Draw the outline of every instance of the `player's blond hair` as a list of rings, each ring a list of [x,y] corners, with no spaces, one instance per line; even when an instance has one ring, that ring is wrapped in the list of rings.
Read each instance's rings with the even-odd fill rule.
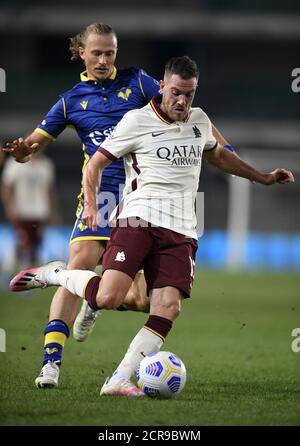
[[[73,37],[70,38],[70,44],[69,49],[71,53],[71,60],[76,60],[81,59],[79,53],[79,47],[85,47],[86,40],[89,35],[93,33],[101,35],[104,34],[113,34],[117,38],[115,31],[113,30],[111,26],[104,23],[93,23],[88,26],[82,31]]]

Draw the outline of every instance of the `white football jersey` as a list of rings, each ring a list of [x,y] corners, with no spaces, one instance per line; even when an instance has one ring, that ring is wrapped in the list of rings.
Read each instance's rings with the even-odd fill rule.
[[[47,158],[43,156],[39,156],[26,163],[17,163],[12,157],[7,160],[3,171],[2,180],[3,184],[13,186],[14,190],[15,207],[19,218],[25,220],[46,220],[49,216],[50,211],[49,194],[49,188],[54,184],[55,178],[55,172],[53,163]]]
[[[203,151],[213,150],[218,145],[212,134],[212,124],[201,108],[192,108],[189,117],[185,122],[179,121],[174,122],[160,110],[155,97],[150,103],[141,109],[129,111],[118,124],[112,136],[106,139],[98,150],[111,159],[124,157],[126,180],[122,201],[112,214],[110,224],[115,225],[116,218],[138,217],[154,225],[172,230],[190,237],[197,239],[196,227],[195,202],[198,187]]]

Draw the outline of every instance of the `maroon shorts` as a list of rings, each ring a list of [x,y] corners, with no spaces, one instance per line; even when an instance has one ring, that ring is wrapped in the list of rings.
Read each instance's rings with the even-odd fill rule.
[[[195,256],[197,249],[197,241],[168,229],[157,227],[129,227],[113,228],[110,241],[109,241],[103,258],[102,267],[103,271],[110,269],[117,270],[125,273],[133,279],[140,268],[144,268],[148,291],[156,288],[160,288],[168,286],[176,287],[184,293],[185,297],[189,297],[193,283],[195,260]]]

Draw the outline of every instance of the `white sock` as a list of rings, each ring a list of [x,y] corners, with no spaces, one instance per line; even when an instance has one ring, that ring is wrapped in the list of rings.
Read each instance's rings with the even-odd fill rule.
[[[135,337],[132,341],[123,359],[112,376],[111,380],[113,380],[115,376],[117,380],[120,375],[124,377],[129,379],[131,376],[137,369],[142,359],[146,356],[151,353],[158,352],[163,344],[163,340],[158,336],[146,328],[142,328]]]
[[[60,285],[70,291],[71,293],[83,298],[85,298],[85,290],[88,283],[91,278],[97,276],[96,272],[91,271],[79,270],[59,270],[56,274],[54,271],[49,274],[48,282],[54,285]]]

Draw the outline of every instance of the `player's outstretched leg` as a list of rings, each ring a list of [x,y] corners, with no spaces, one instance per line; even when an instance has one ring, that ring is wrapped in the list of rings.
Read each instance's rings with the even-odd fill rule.
[[[132,285],[123,303],[115,310],[124,311],[136,311],[149,313],[150,301],[147,295],[147,288],[143,272],[138,272]],[[76,341],[81,342],[85,341],[92,331],[95,325],[98,316],[102,314],[100,310],[93,310],[86,301],[83,301],[81,309],[76,318],[73,328],[73,336]]]
[[[17,274],[10,282],[9,287],[11,291],[19,292],[37,288],[45,288],[49,286],[57,285],[56,280],[52,280],[51,275],[52,271],[58,272],[58,271],[66,269],[66,263],[63,261],[53,261],[39,267],[26,269]]]

